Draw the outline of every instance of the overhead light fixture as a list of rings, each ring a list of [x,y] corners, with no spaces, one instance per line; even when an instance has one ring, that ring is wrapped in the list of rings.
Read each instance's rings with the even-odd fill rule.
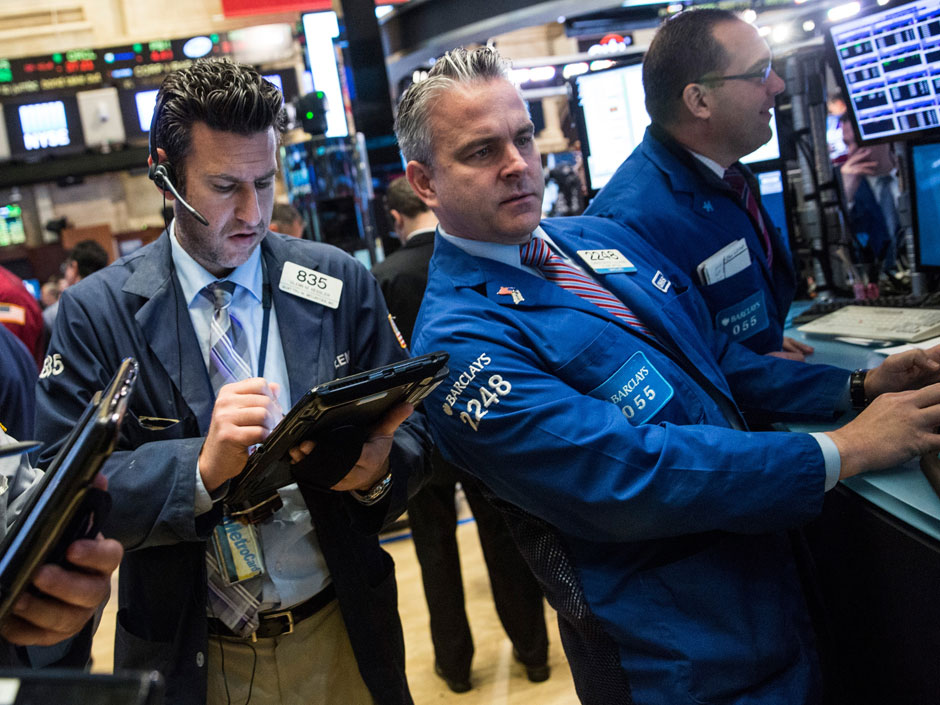
[[[753,24],[757,19],[757,14],[755,10],[749,8],[743,11],[740,15],[741,19],[746,22]]]
[[[758,34],[762,37],[766,37],[770,35],[772,31],[772,27],[764,25],[766,26],[761,26],[757,28]]]
[[[585,62],[579,62],[577,63],[568,64],[563,67],[563,77],[566,79],[586,73],[590,70],[589,65]]]
[[[792,25],[785,23],[775,26],[772,30],[770,34],[772,41],[776,43],[783,43],[790,39],[793,33]]]
[[[838,22],[854,16],[860,12],[860,2],[851,2],[831,8],[827,11],[827,17],[830,22]]]
[[[808,33],[814,31],[816,27],[815,21],[811,20],[805,20],[802,25],[803,30]]]

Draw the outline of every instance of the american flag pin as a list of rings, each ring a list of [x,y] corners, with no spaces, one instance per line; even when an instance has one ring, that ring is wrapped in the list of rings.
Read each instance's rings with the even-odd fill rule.
[[[514,304],[518,304],[524,300],[523,296],[519,290],[513,287],[509,287],[503,286],[498,290],[497,295],[511,295]]]

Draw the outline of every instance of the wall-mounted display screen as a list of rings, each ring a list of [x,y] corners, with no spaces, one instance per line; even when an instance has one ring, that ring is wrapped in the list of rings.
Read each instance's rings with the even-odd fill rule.
[[[153,116],[158,90],[153,88],[153,90],[137,91],[134,95],[135,107],[138,124],[140,131],[144,133],[149,133]]]
[[[53,147],[63,147],[71,144],[68,121],[66,116],[64,103],[60,99],[47,102],[18,106],[18,113],[24,147],[27,151],[46,149]]]
[[[13,158],[24,158],[28,160],[48,154],[80,152],[84,147],[84,143],[76,97],[72,95],[55,99],[15,104],[5,104],[4,110],[10,148]]]
[[[8,204],[4,205],[0,205],[0,247],[25,243],[26,238],[23,225],[22,208],[17,204]]]
[[[861,143],[902,139],[940,129],[940,0],[917,0],[870,12],[831,26],[828,32],[830,47],[834,54],[835,73],[841,85]]]

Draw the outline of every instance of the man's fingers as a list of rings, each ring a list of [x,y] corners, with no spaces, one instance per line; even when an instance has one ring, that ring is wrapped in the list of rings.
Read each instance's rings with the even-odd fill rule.
[[[291,458],[291,463],[294,464],[300,461],[312,452],[316,444],[313,440],[308,440],[302,442],[288,451]]]
[[[123,556],[123,547],[119,542],[113,539],[107,539],[100,535],[95,539],[83,539],[72,542],[66,552],[66,557],[69,562],[78,568],[88,571],[109,575],[119,566]]]
[[[403,403],[391,408],[373,430],[369,437],[386,436],[391,436],[401,423],[411,415],[414,410],[414,406],[408,403]]]

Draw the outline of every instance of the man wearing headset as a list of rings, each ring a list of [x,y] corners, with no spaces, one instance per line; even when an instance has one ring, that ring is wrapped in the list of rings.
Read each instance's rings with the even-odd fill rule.
[[[157,668],[167,680],[167,700],[175,703],[236,702],[267,703],[409,703],[392,560],[379,546],[374,533],[404,508],[409,477],[424,469],[427,433],[408,405],[397,406],[373,429],[353,467],[342,466],[339,481],[324,482],[308,446],[292,450],[294,483],[280,490],[283,507],[260,523],[243,526],[224,514],[229,481],[243,470],[250,448],[265,439],[284,412],[315,384],[405,358],[376,283],[360,264],[335,248],[269,232],[277,167],[276,152],[283,115],[281,94],[252,69],[223,60],[202,60],[165,78],[157,99],[151,134],[151,177],[173,203],[175,217],[161,238],[65,292],[50,347],[52,361],[38,388],[38,433],[47,438],[63,437],[86,401],[128,354],[139,360],[140,377],[118,447],[104,467],[115,505],[107,529],[125,545],[114,661],[117,668]],[[248,578],[226,564],[238,556],[245,556]],[[323,284],[315,291],[296,284],[303,279]]]

